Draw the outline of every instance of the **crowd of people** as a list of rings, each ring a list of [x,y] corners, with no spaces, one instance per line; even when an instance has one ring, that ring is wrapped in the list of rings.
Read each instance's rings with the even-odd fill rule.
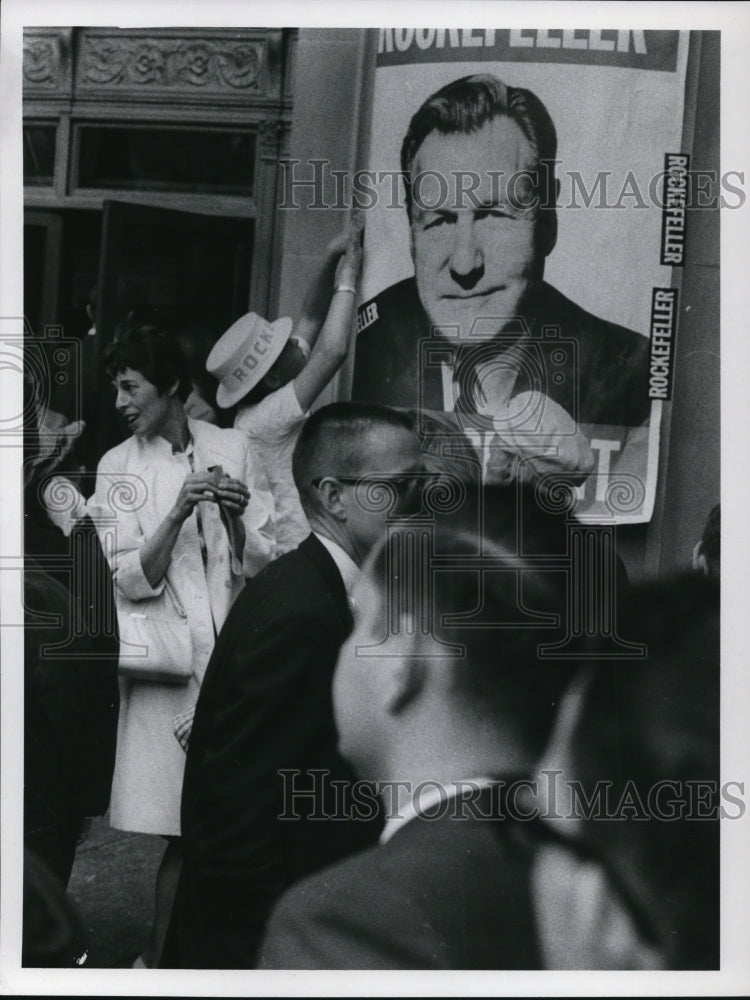
[[[154,322],[124,321],[107,353],[106,370],[126,437],[100,457],[91,495],[79,488],[69,457],[77,429],[46,412],[31,381],[27,408],[26,563],[25,965],[80,965],[86,938],[64,894],[85,819],[108,811],[113,828],[163,837],[150,944],[133,967],[247,969],[705,969],[718,967],[718,727],[719,719],[718,508],[696,549],[691,573],[632,585],[618,559],[606,603],[598,598],[599,579],[570,570],[572,507],[558,504],[535,481],[489,482],[471,441],[446,414],[358,399],[313,407],[350,352],[361,252],[361,224],[355,220],[347,234],[330,245],[297,322],[244,315],[193,363],[182,340]],[[591,604],[602,612],[576,643],[570,607]],[[73,570],[56,579],[48,556],[73,552]],[[429,120],[412,137],[412,158],[437,126]],[[223,426],[216,411],[234,412],[233,427]],[[56,616],[59,634],[43,627],[45,614]],[[507,111],[492,120],[509,129]]]

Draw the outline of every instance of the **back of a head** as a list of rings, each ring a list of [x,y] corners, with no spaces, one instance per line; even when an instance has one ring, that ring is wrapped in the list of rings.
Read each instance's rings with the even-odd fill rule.
[[[663,952],[669,968],[714,968],[718,966],[719,891],[719,830],[717,804],[719,773],[719,591],[714,581],[691,575],[634,588],[624,603],[620,620],[623,637],[646,645],[646,659],[599,663],[584,689],[578,715],[564,758],[569,761],[570,777],[581,782],[589,797],[599,782],[610,783],[608,802],[616,811],[620,803],[630,802],[616,821],[593,817],[582,824],[582,840],[600,856],[633,902]]]
[[[368,471],[366,448],[368,435],[377,434],[379,429],[394,428],[414,433],[414,421],[408,414],[380,404],[359,402],[336,402],[320,408],[307,419],[301,430],[293,453],[292,470],[294,480],[304,511],[309,512],[315,505],[315,495],[313,482],[325,476],[362,476]]]
[[[414,654],[436,641],[450,655],[440,662],[452,671],[451,696],[457,711],[495,726],[533,759],[537,756],[549,735],[557,708],[578,661],[546,658],[540,647],[558,637],[566,601],[560,573],[533,567],[518,551],[516,528],[516,499],[510,490],[501,498],[492,490],[490,503],[507,502],[507,515],[477,521],[477,510],[483,502],[468,489],[464,504],[433,519],[431,529],[426,530],[423,522],[395,526],[370,568],[371,576],[382,594],[383,615],[394,614],[396,609],[409,609],[416,620]]]

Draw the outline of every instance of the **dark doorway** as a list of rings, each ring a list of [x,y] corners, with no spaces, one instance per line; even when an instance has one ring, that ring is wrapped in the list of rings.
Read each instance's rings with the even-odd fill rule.
[[[105,200],[102,233],[102,248],[99,270],[100,306],[97,322],[104,345],[112,339],[118,326],[132,309],[147,306],[155,310],[166,325],[176,333],[187,326],[203,326],[213,329],[216,338],[248,307],[254,222],[248,219],[232,219]]]
[[[102,368],[104,351],[133,311],[150,314],[174,334],[199,328],[213,343],[229,325],[249,308],[254,221],[157,208],[127,202],[105,201],[103,211],[69,210],[27,213],[24,252],[25,313],[36,336],[44,336],[45,325],[62,326],[64,336],[80,341],[80,371],[77,377],[78,397],[73,391],[70,379],[55,386],[51,406],[72,420],[82,415],[88,428],[81,442],[82,461],[92,472],[103,452],[124,437],[115,419],[112,394]],[[82,412],[73,412],[75,398],[82,399]],[[96,319],[94,326],[86,307],[92,304]]]

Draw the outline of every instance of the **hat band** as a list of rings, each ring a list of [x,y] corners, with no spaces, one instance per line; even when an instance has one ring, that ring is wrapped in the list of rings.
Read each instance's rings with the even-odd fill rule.
[[[216,369],[214,376],[218,381],[222,382],[232,377],[241,382],[248,380],[263,361],[274,341],[274,334],[271,327],[267,326],[261,332],[249,348],[244,344]]]

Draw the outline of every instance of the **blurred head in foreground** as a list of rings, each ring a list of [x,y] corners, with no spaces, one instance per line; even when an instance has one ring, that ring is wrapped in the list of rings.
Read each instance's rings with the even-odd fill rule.
[[[395,526],[367,563],[355,597],[357,610],[355,631],[342,649],[334,681],[334,702],[342,752],[365,779],[450,781],[477,775],[528,774],[550,734],[556,708],[572,665],[540,656],[538,647],[558,634],[563,596],[554,574],[535,569],[518,552],[518,498],[514,490],[491,492],[492,505],[509,504],[507,518],[495,510],[491,517],[477,518],[488,498],[459,494],[454,511]]]
[[[714,581],[692,575],[633,588],[619,618],[623,636],[645,646],[643,659],[602,661],[583,673],[564,700],[553,737],[540,765],[557,789],[553,806],[547,791],[543,844],[537,856],[533,880],[539,928],[546,967],[576,969],[704,969],[719,968],[719,589]]]

